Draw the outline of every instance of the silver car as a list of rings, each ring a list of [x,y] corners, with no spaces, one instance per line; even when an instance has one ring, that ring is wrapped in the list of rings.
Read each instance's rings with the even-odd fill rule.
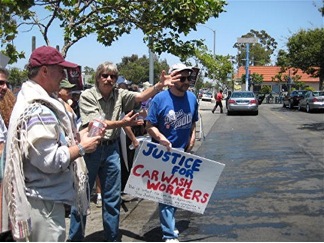
[[[324,91],[309,91],[305,93],[304,98],[300,100],[298,106],[298,110],[306,110],[306,112],[311,112],[315,110],[324,110]]]
[[[208,101],[212,102],[213,98],[213,93],[211,92],[206,92],[202,94],[202,96],[201,100],[204,101]]]
[[[258,100],[255,95],[252,91],[234,91],[229,98],[228,102],[227,111],[227,115],[231,115],[235,112],[246,113],[253,113],[254,115],[258,115]]]

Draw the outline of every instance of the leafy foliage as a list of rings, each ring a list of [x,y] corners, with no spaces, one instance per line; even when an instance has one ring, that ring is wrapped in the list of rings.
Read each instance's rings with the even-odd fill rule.
[[[203,48],[196,49],[195,56],[200,63],[207,69],[207,76],[212,79],[217,80],[225,85],[229,76],[227,75],[233,73],[233,67],[230,56],[228,54],[227,56],[219,55],[214,56],[207,51],[206,47],[201,47]]]
[[[308,74],[314,77],[320,77],[320,89],[323,89],[324,73],[324,28],[317,28],[315,29],[305,30],[301,30],[293,35],[288,39],[287,46],[287,51],[281,50],[278,53],[277,65],[281,66],[285,69],[292,67],[301,69]]]
[[[149,58],[144,55],[140,59],[137,55],[133,55],[129,57],[123,57],[121,63],[117,65],[119,72],[120,75],[124,76],[127,80],[131,81],[135,84],[139,84],[145,82],[149,80]],[[161,61],[161,63],[155,56],[154,59],[154,83],[158,82],[162,70],[165,70],[167,73],[169,68],[166,60]]]
[[[267,65],[271,63],[271,56],[277,47],[277,43],[274,38],[273,38],[263,30],[262,31],[258,31],[251,29],[249,33],[246,34],[241,36],[243,38],[247,38],[256,37],[259,41],[260,42],[250,45],[250,51],[249,49],[250,58],[252,65],[256,64],[259,66]],[[236,61],[238,64],[238,66],[245,66],[246,52],[245,44],[237,43],[235,43],[233,47],[238,49],[238,54],[236,57]]]
[[[226,4],[225,0],[176,0],[156,1],[150,0],[146,1],[110,0],[89,0],[85,1],[67,0],[26,0],[20,1],[6,0],[2,0],[1,10],[5,13],[1,22],[6,24],[1,26],[1,37],[2,41],[1,45],[6,47],[5,54],[11,58],[10,63],[15,62],[19,57],[12,43],[17,34],[17,26],[37,27],[42,34],[46,44],[50,45],[49,35],[51,27],[58,23],[63,32],[63,40],[64,44],[61,50],[62,55],[66,56],[69,48],[81,39],[93,34],[97,36],[98,42],[106,46],[110,45],[124,34],[128,34],[134,29],[139,29],[143,31],[144,35],[144,42],[156,53],[168,52],[180,57],[194,52],[195,47],[202,45],[202,40],[197,40],[181,41],[181,35],[186,35],[192,30],[196,30],[196,25],[205,23],[210,17],[218,17]],[[45,17],[37,15],[41,13],[47,13]]]

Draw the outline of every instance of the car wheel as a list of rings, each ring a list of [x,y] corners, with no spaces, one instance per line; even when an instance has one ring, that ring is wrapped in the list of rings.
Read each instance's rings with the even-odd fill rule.
[[[311,111],[309,104],[306,104],[306,112],[308,113],[312,112]]]
[[[288,107],[290,109],[294,108],[293,107],[293,105],[291,101],[290,100]]]
[[[258,115],[258,111],[255,111],[254,114],[256,117]]]
[[[228,116],[232,114],[232,112],[228,111],[227,110],[227,114]]]

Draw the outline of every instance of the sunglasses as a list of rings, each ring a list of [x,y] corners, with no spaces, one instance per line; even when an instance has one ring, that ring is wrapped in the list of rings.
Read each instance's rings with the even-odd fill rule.
[[[9,83],[5,80],[0,80],[0,86],[2,86],[6,84],[8,87]]]
[[[186,80],[191,81],[192,76],[191,78],[191,76],[186,76],[188,77],[180,77],[180,82],[182,82],[182,83],[186,81]]]
[[[111,74],[101,74],[101,77],[104,78],[108,78],[110,75],[111,79],[117,79],[117,75]]]

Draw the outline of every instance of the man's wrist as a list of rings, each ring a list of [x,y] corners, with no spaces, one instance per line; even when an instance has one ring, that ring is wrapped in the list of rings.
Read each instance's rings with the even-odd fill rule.
[[[163,87],[162,88],[160,83],[161,82],[157,83],[153,86],[153,88],[156,92],[160,92],[161,91]]]
[[[79,142],[77,145],[79,150],[79,154],[80,156],[84,156],[85,155],[85,151],[83,147]]]

